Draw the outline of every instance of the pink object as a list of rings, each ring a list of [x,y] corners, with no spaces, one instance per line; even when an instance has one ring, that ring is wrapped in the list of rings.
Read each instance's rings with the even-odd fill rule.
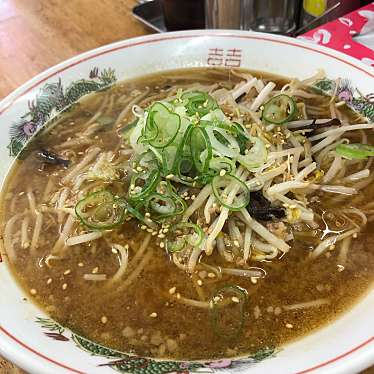
[[[374,32],[374,2],[335,20],[310,31],[297,38],[317,44],[323,45],[342,52],[358,59],[370,66],[374,66],[374,51],[371,49],[353,40],[353,36],[359,34],[366,34],[370,32]]]
[[[214,361],[209,363],[208,366],[211,368],[226,368],[230,366],[232,362],[232,360],[228,359],[221,359],[223,360]]]

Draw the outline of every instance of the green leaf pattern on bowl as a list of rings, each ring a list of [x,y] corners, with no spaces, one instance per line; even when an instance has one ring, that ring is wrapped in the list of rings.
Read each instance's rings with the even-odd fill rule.
[[[189,372],[210,373],[214,373],[218,370],[233,369],[238,369],[242,370],[266,359],[274,356],[278,353],[279,349],[273,348],[265,348],[247,357],[235,360],[227,359],[209,362],[195,361],[188,362],[184,361],[158,360],[130,355],[104,346],[75,333],[71,333],[71,339],[75,343],[77,347],[89,353],[93,356],[103,357],[111,360],[98,366],[107,366],[121,373],[144,374],[191,373]],[[43,318],[37,317],[36,322],[40,324],[42,328],[51,332],[46,334],[47,336],[60,341],[66,341],[70,340],[64,334],[66,329],[50,318]]]
[[[28,102],[29,111],[23,115],[20,119],[12,123],[10,130],[10,141],[8,148],[11,156],[16,156],[19,154],[26,143],[33,135],[51,119],[59,113],[67,110],[80,98],[86,94],[104,89],[117,81],[114,69],[103,69],[100,73],[98,68],[94,67],[90,72],[88,78],[81,79],[73,82],[65,89],[60,78],[57,82],[45,84],[39,91],[34,100]]]

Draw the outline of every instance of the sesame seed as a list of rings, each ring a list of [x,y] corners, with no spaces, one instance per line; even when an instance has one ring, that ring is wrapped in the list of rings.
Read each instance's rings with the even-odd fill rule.
[[[169,294],[171,294],[171,295],[175,293],[176,291],[176,287],[173,287],[169,289]]]
[[[224,176],[226,174],[226,170],[224,169],[222,169],[219,174],[220,176]]]
[[[180,293],[177,293],[176,295],[177,299],[180,299],[181,297]]]
[[[197,280],[197,284],[200,286],[204,285],[203,284],[202,280],[198,279],[200,280]]]
[[[290,329],[293,328],[293,325],[289,323],[286,323],[285,327],[286,325],[286,328]]]
[[[68,286],[67,283],[65,283],[62,285],[62,289],[65,290],[66,290]]]
[[[195,200],[196,196],[194,195],[192,195],[191,198],[191,200]]]
[[[52,283],[52,278],[49,278],[47,281],[47,283],[48,285]]]
[[[238,297],[234,296],[230,299],[235,303],[239,303],[240,301]]]
[[[355,232],[352,236],[353,238],[357,238],[358,236],[357,232],[356,234]]]
[[[147,228],[147,226],[145,225],[141,225],[140,229],[141,227],[141,230],[146,230]]]
[[[31,295],[36,295],[37,293],[36,289],[31,289],[30,292]]]
[[[96,267],[92,270],[92,274],[94,274],[98,273],[99,269],[100,268]]]
[[[162,239],[165,238],[165,234],[161,233],[162,234],[158,234],[157,237]]]
[[[136,166],[136,170],[140,172],[143,171],[142,167],[138,166],[137,168]]]
[[[338,272],[342,272],[345,268],[343,265],[337,265]]]
[[[83,267],[84,265],[84,263],[80,262],[79,264],[78,262],[78,267]]]
[[[250,278],[250,279],[253,284],[257,284],[257,278],[253,277]]]
[[[145,215],[145,217],[150,217],[151,216],[149,212],[146,212]]]
[[[239,247],[240,245],[238,241],[239,240],[234,240],[233,243],[236,247]]]
[[[106,316],[102,316],[101,318],[101,322],[104,324],[106,324],[108,322],[108,318]]]
[[[210,272],[209,274],[208,272],[208,277],[211,278],[215,278],[216,276],[214,273]]]
[[[68,268],[63,274],[65,275],[69,275],[71,272],[70,268],[69,270]]]
[[[166,179],[170,179],[174,178],[174,175],[172,174],[170,174],[165,177]]]
[[[151,319],[152,318],[156,318],[157,317],[157,313],[154,312],[150,314]]]
[[[164,248],[165,247],[165,243],[164,242],[160,242],[159,246],[161,247],[159,248]]]

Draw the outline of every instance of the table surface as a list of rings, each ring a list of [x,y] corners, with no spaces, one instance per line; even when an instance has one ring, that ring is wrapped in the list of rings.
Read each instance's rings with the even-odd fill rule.
[[[145,27],[133,18],[131,11],[136,2],[135,0],[0,0],[0,70],[1,74],[0,87],[0,98],[4,97],[26,81],[47,68],[80,53],[116,41],[149,33]]]
[[[132,7],[136,4],[136,0],[0,0],[0,100],[26,81],[49,67],[85,51],[116,41],[141,35],[148,34],[149,30],[133,18],[131,14]],[[0,374],[14,374],[23,372],[10,363],[0,357]],[[374,368],[366,370],[365,374],[374,374]]]

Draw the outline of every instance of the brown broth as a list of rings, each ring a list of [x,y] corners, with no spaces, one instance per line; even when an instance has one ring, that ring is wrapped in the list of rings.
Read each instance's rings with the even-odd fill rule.
[[[83,244],[69,248],[64,260],[52,260],[49,268],[43,261],[57,239],[61,226],[52,214],[44,213],[45,218],[42,235],[35,256],[26,248],[21,248],[19,240],[15,245],[18,260],[10,266],[16,278],[29,295],[32,288],[38,293],[29,297],[59,323],[86,337],[118,350],[154,357],[169,357],[177,359],[210,359],[242,355],[267,347],[277,347],[302,336],[332,321],[356,302],[372,284],[374,272],[374,253],[370,244],[374,239],[370,224],[352,243],[344,271],[340,271],[337,265],[338,247],[312,262],[307,261],[308,245],[302,238],[295,240],[290,251],[279,260],[260,264],[267,272],[267,276],[254,284],[250,280],[232,276],[223,276],[221,280],[204,277],[201,288],[208,299],[221,287],[228,284],[241,286],[248,291],[249,299],[246,305],[243,332],[232,338],[217,335],[213,327],[209,311],[181,304],[170,298],[169,289],[175,287],[183,296],[198,300],[191,276],[178,269],[164,251],[152,244],[153,256],[151,261],[131,285],[125,291],[107,287],[104,282],[85,281],[82,277],[97,267],[99,272],[112,276],[118,267],[118,261],[105,240],[100,238],[95,244]],[[191,70],[159,74],[130,82],[123,82],[105,91],[94,94],[65,115],[64,119],[50,131],[37,136],[29,150],[13,168],[3,195],[2,215],[4,223],[17,212],[22,212],[29,205],[24,191],[32,190],[38,203],[42,200],[47,179],[52,178],[57,187],[64,170],[56,166],[42,167],[33,155],[32,149],[47,145],[52,149],[70,138],[95,112],[104,95],[113,95],[117,101],[108,115],[116,118],[123,108],[119,98],[126,97],[135,89],[143,91],[150,86],[150,96],[162,94],[171,85],[201,82],[205,84],[220,81],[229,86],[239,80],[226,71],[195,69]],[[132,220],[108,235],[113,242],[128,243],[136,249],[144,239],[145,234]],[[114,149],[120,140],[114,128],[95,134],[95,143],[108,151]],[[315,300],[328,297],[330,303],[319,307],[290,311],[277,309],[287,305]],[[341,202],[333,202],[330,195],[321,194],[315,208],[324,211],[335,211]],[[342,201],[359,207],[374,196],[374,186],[368,186],[353,203],[346,199]],[[74,162],[87,145],[60,153]],[[212,255],[206,262],[223,266],[221,258]],[[111,185],[120,191],[125,188],[120,185]],[[258,266],[259,262],[251,262],[251,266]],[[285,83],[277,77],[278,84]]]

